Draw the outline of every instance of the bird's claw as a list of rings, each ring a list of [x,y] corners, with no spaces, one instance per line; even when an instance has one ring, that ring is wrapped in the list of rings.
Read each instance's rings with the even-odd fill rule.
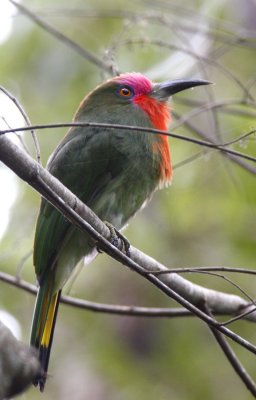
[[[108,228],[110,232],[110,243],[119,249],[119,250],[124,251],[127,256],[130,257],[130,244],[126,237],[121,234],[114,226],[107,221],[104,221],[105,224]]]

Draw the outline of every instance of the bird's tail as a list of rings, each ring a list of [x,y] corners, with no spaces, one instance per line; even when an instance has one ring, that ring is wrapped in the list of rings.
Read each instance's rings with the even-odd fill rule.
[[[34,385],[39,387],[40,391],[44,390],[46,380],[49,361],[55,326],[61,292],[61,290],[54,293],[52,291],[52,284],[46,279],[40,288],[37,296],[33,318],[30,341],[31,346],[37,349],[39,360],[41,364],[41,372],[34,380]]]

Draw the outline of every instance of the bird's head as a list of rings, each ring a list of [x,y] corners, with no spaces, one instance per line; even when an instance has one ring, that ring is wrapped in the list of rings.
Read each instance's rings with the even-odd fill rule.
[[[132,116],[144,115],[144,121],[148,120],[150,125],[155,128],[163,130],[167,130],[170,119],[170,111],[168,101],[171,96],[181,91],[198,86],[211,83],[204,80],[170,80],[159,83],[153,83],[146,77],[139,73],[126,73],[110,79],[97,87],[87,97],[80,107],[80,111],[84,111],[84,116],[91,114],[95,115],[95,120],[103,122],[114,122],[127,124],[127,120],[131,122],[128,124],[136,125],[136,119]]]
[[[168,101],[171,96],[181,91],[197,86],[210,84],[210,82],[203,80],[170,80],[160,83],[153,83],[145,76],[139,73],[125,73],[108,80],[97,87],[83,100],[75,116],[75,121],[93,122],[135,126],[146,128],[155,128],[163,131],[167,131],[171,116]],[[156,158],[161,160],[159,187],[170,183],[172,175],[172,170],[169,146],[168,145],[168,137],[162,134],[152,135],[146,133],[140,134],[140,140],[146,142],[146,146],[150,146]],[[124,137],[130,140],[131,136],[127,134]],[[126,147],[127,152],[127,142],[123,142]]]

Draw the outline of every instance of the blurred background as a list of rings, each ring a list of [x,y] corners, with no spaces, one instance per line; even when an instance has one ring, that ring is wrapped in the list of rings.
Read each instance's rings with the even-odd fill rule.
[[[0,0],[0,83],[19,100],[33,124],[46,124],[71,121],[81,99],[98,84],[110,76],[109,71],[88,60],[81,49],[86,49],[116,72],[140,71],[155,81],[177,78],[202,78],[210,80],[216,84],[178,94],[172,101],[173,117],[171,132],[225,144],[236,139],[231,149],[256,156],[256,134],[240,138],[256,128],[255,100],[256,96],[256,2],[252,0],[194,0],[190,1],[110,0],[74,0],[24,0],[19,2],[46,24],[43,30],[33,18],[21,13],[6,0]],[[195,318],[159,319],[127,317],[96,314],[62,305],[59,313],[44,399],[104,400],[159,399],[186,400],[209,399],[247,399],[251,397],[219,349],[206,326]],[[155,194],[149,206],[132,221],[125,234],[132,244],[171,268],[211,266],[255,267],[256,190],[255,164],[238,158],[232,159],[194,144],[170,138],[170,147],[175,168],[172,186]],[[25,257],[32,251],[34,228],[41,197],[0,163],[0,270],[35,283],[32,257]],[[178,306],[149,283],[101,253],[92,264],[84,268],[75,282],[65,290],[70,295],[102,303],[165,307]],[[28,342],[34,303],[34,296],[0,282],[0,318],[13,317],[10,323],[23,341]],[[37,132],[43,165],[67,130],[51,128]],[[0,129],[24,125],[23,119],[9,99],[0,93]],[[218,276],[191,274],[187,278],[204,286],[242,295],[239,290]],[[229,327],[242,336],[256,344],[255,326],[247,322],[238,322]],[[254,299],[255,281],[253,276],[227,275]],[[235,345],[234,350],[256,380],[256,357]],[[40,399],[41,395],[33,387],[23,395],[23,399]],[[35,158],[34,144],[28,132],[21,136]],[[66,36],[60,40],[49,33],[50,27]]]

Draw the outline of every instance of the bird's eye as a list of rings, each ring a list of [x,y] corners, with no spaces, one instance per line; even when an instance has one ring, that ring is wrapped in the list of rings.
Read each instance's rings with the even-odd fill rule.
[[[119,96],[123,97],[124,98],[128,99],[134,96],[134,92],[133,91],[130,87],[126,86],[122,86],[118,88],[118,92]]]

